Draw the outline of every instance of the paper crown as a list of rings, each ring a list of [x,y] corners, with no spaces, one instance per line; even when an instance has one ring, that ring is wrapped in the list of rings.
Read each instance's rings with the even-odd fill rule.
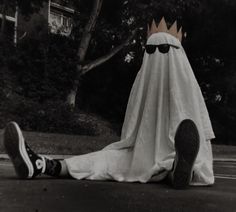
[[[160,32],[165,32],[170,34],[178,39],[179,39],[180,43],[182,40],[183,35],[182,31],[182,27],[180,27],[179,31],[177,28],[177,22],[176,20],[168,30],[167,26],[164,16],[159,23],[157,27],[155,20],[153,19],[151,26],[151,28],[148,24],[147,38],[149,38],[152,34]]]

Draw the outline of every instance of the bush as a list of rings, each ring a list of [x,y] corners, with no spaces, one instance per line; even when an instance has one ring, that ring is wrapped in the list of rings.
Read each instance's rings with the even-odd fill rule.
[[[7,122],[12,121],[18,122],[22,129],[29,131],[47,132],[54,133],[76,134],[81,135],[99,136],[114,135],[114,131],[111,128],[110,124],[97,115],[84,113],[83,111],[71,111],[70,107],[62,102],[48,102],[43,104],[39,104],[33,101],[20,98],[21,97],[16,95],[10,99],[5,99],[5,104],[0,107],[1,114],[0,115],[0,127],[3,128]]]

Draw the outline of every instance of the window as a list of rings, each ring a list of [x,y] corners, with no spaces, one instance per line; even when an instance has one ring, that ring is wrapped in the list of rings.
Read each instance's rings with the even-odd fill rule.
[[[49,24],[51,28],[51,32],[54,33],[59,33],[63,35],[70,35],[72,28],[72,20],[71,18],[64,15],[64,14],[57,11],[51,11],[50,13]]]
[[[64,1],[63,2],[54,0],[50,2],[49,15],[49,23],[50,29],[52,33],[58,33],[67,36],[69,36],[71,32],[72,28],[72,16],[74,12],[74,10],[62,4]]]

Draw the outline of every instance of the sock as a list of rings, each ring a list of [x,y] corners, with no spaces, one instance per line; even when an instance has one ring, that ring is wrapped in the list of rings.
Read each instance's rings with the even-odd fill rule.
[[[60,160],[53,159],[49,159],[45,157],[44,156],[45,162],[45,168],[43,172],[44,174],[55,177],[59,177],[60,175],[60,174],[62,167]]]
[[[62,160],[60,161],[61,165],[61,170],[60,175],[61,177],[65,177],[66,178],[70,176],[69,173],[67,165],[65,161],[66,160]]]

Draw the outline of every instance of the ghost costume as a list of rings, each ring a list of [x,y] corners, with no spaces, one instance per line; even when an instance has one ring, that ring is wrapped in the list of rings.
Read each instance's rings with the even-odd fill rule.
[[[164,54],[160,53],[157,48],[153,54],[148,54],[145,52],[141,68],[137,75],[132,88],[129,99],[122,129],[121,140],[111,144],[99,151],[79,156],[75,156],[65,160],[70,175],[74,178],[79,179],[102,180],[112,180],[126,182],[140,182],[144,183],[152,181],[159,181],[165,178],[172,167],[175,156],[174,138],[178,125],[185,119],[189,119],[193,120],[199,130],[200,144],[199,152],[193,167],[194,175],[191,181],[191,185],[209,185],[214,183],[212,150],[210,140],[214,138],[214,135],[202,94],[184,50],[179,40],[167,33],[161,32],[152,34],[147,41],[147,44],[157,45],[164,44],[171,44],[179,47],[179,49],[170,47],[169,53]]]

